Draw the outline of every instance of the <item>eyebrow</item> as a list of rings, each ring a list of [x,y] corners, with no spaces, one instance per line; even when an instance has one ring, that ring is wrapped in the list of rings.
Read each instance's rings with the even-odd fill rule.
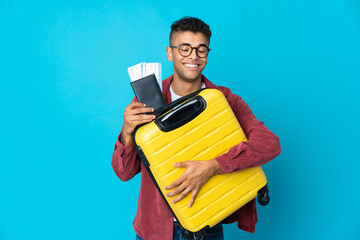
[[[184,45],[190,45],[191,47],[191,44],[186,42],[184,42],[180,44],[177,46]],[[205,44],[203,43],[202,43],[198,45],[198,47],[203,46],[209,47]]]

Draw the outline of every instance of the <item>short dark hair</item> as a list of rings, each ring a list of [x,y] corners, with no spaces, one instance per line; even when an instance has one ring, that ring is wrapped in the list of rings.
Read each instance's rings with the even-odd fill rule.
[[[174,22],[171,26],[170,38],[170,42],[171,42],[173,34],[176,32],[180,32],[189,31],[195,33],[200,33],[204,34],[210,44],[210,38],[212,34],[210,28],[206,23],[199,19],[194,17],[190,17],[186,16],[177,21]]]

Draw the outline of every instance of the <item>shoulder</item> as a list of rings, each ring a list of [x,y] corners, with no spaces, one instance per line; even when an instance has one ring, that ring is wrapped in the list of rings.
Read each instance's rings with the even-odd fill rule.
[[[230,88],[222,86],[218,86],[214,84],[207,79],[205,77],[204,81],[205,83],[207,88],[211,88],[216,89],[222,92],[227,100],[230,106],[234,112],[236,116],[240,117],[249,113],[251,113],[251,111],[249,107],[242,98],[238,95],[233,93]]]
[[[217,89],[223,93],[226,98],[230,97],[234,97],[238,95],[234,94],[233,94],[231,90],[230,89],[230,88],[222,86],[216,86],[216,90]]]
[[[240,96],[233,93],[232,93],[231,89],[223,86],[217,86],[216,90],[217,89],[223,93],[229,104],[234,111],[236,110],[234,109],[242,108],[243,103],[244,103],[241,97]]]
[[[222,92],[223,94],[229,102],[235,101],[235,102],[240,100],[241,98],[240,96],[233,93],[232,92],[230,88],[223,86],[219,86],[214,84],[208,80],[207,79],[204,81],[207,88],[211,88],[216,89]]]
[[[239,98],[241,97],[237,95],[232,93],[232,90],[231,92],[230,88],[224,86],[220,86],[216,85],[210,81],[204,76],[202,76],[202,80],[207,88],[211,88],[219,90],[223,93],[226,98],[231,97],[229,98],[239,97]]]

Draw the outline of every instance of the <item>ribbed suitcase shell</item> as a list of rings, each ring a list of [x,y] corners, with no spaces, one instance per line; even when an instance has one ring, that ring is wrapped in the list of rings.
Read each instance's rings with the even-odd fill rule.
[[[144,125],[137,129],[134,138],[138,152],[142,152],[141,156],[166,201],[182,226],[189,231],[196,232],[207,226],[212,227],[254,198],[262,187],[266,185],[267,180],[261,167],[255,167],[233,173],[216,175],[209,180],[200,190],[192,207],[187,206],[190,200],[191,194],[187,195],[183,200],[175,204],[170,202],[176,197],[166,197],[167,192],[164,188],[181,176],[185,169],[173,167],[172,163],[191,160],[207,160],[212,159],[226,152],[232,147],[247,139],[225,97],[218,89],[205,89],[198,93],[206,102],[205,110],[188,123],[168,132],[161,131],[154,121]]]

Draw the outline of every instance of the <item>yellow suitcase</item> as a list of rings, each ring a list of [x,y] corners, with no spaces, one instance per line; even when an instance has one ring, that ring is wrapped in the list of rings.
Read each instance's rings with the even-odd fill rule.
[[[265,206],[269,200],[265,174],[260,166],[233,173],[216,175],[209,180],[200,190],[192,207],[187,207],[191,193],[175,205],[170,202],[176,197],[167,197],[165,187],[181,176],[185,169],[173,167],[172,163],[191,160],[209,160],[227,152],[231,147],[247,140],[245,135],[226,99],[220,91],[215,89],[202,89],[170,104],[165,113],[151,122],[136,128],[133,134],[133,141],[138,153],[160,192],[182,227],[192,232],[197,232],[208,227],[212,227],[224,219],[232,213],[256,197],[259,192],[258,202]]]

